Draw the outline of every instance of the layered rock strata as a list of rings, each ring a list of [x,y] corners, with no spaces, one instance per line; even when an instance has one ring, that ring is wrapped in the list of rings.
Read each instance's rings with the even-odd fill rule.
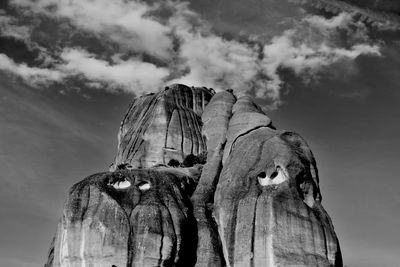
[[[73,186],[69,193],[55,237],[50,249],[46,266],[128,266],[338,266],[342,266],[341,251],[331,220],[321,204],[318,173],[314,157],[307,143],[297,133],[275,129],[267,116],[248,96],[236,98],[231,90],[216,93],[206,88],[190,88],[183,85],[173,85],[156,94],[148,95],[134,100],[121,124],[117,156],[111,171],[90,176]],[[206,155],[206,162],[197,159]]]

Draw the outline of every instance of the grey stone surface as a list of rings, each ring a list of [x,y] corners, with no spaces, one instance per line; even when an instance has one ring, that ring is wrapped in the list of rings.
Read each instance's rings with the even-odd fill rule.
[[[151,94],[140,97],[134,100],[129,108],[127,113],[121,124],[118,136],[118,150],[116,158],[111,170],[115,170],[121,164],[128,164],[135,168],[148,168],[160,164],[167,164],[172,158],[182,163],[187,154],[199,155],[206,152],[206,145],[201,133],[201,117],[203,110],[213,95],[213,91],[205,88],[196,88],[178,84],[174,84],[155,94]]]
[[[62,266],[117,266],[198,266],[343,266],[339,244],[330,218],[322,206],[318,173],[314,156],[305,140],[296,133],[275,129],[263,111],[247,96],[236,98],[230,90],[215,93],[207,88],[190,88],[183,85],[174,85],[156,94],[148,95],[134,100],[121,124],[117,156],[110,172],[95,174],[74,185],[69,192],[62,216],[49,252],[45,267]]]
[[[203,114],[202,119],[204,123],[202,132],[205,137],[207,146],[207,161],[203,168],[199,182],[191,199],[194,207],[194,213],[197,223],[198,238],[196,266],[220,266],[224,265],[223,259],[222,248],[217,230],[216,223],[212,217],[214,194],[222,167],[222,161],[223,151],[226,141],[226,133],[228,129],[229,121],[232,114],[232,108],[236,100],[230,92],[225,91],[216,94],[206,108]]]
[[[298,135],[292,132],[278,131],[265,127],[251,131],[237,141],[226,162],[221,173],[215,195],[214,211],[224,251],[224,255],[228,266],[342,266],[339,244],[329,217],[320,204],[319,191],[312,173],[313,160],[309,158],[308,149],[304,149],[297,143]]]
[[[189,266],[194,264],[196,252],[195,242],[196,236],[196,228],[191,205],[188,195],[194,190],[195,179],[181,172],[165,169],[149,169],[145,170],[127,170],[95,174],[87,178],[72,187],[65,205],[63,215],[57,229],[54,245],[54,259],[51,266],[154,266]]]

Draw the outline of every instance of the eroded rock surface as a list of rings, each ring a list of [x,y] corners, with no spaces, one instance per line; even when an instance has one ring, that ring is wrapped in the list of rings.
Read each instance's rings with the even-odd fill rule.
[[[329,218],[322,208],[318,199],[318,187],[315,183],[311,173],[311,165],[306,154],[297,143],[286,137],[296,135],[290,132],[278,131],[267,128],[258,128],[244,136],[237,141],[223,168],[215,195],[215,215],[224,250],[225,258],[229,266],[341,266],[341,257],[336,236]]]
[[[95,174],[74,185],[69,193],[55,237],[50,249],[46,266],[117,266],[199,266],[342,266],[340,248],[331,220],[321,204],[318,173],[314,156],[304,139],[294,132],[277,130],[259,106],[246,96],[237,99],[230,89],[215,94],[212,90],[204,88],[192,88],[182,85],[173,85],[158,93],[135,99],[121,124],[117,156],[111,172]],[[199,160],[206,155],[206,161]]]
[[[158,93],[145,95],[134,100],[121,124],[118,136],[118,150],[116,158],[111,170],[115,170],[120,164],[128,164],[135,168],[148,168],[160,164],[167,164],[172,159],[182,162],[186,156],[192,154],[196,156],[206,152],[207,148],[204,140],[201,134],[201,117],[203,110],[208,103],[214,93],[212,89],[188,87],[184,85],[176,84],[165,88]]]
[[[58,227],[55,239],[53,266],[156,266],[189,266],[194,264],[196,250],[195,246],[196,228],[192,214],[192,207],[188,196],[193,190],[194,183],[193,178],[174,170],[157,169],[137,170],[109,172],[92,175],[72,187],[65,205],[63,215]]]
[[[203,113],[202,119],[204,124],[202,133],[205,137],[207,146],[207,161],[203,168],[199,182],[191,199],[194,207],[194,215],[197,222],[198,234],[197,257],[196,266],[224,266],[224,261],[221,243],[218,234],[216,224],[212,216],[214,198],[214,194],[222,167],[222,162],[223,152],[226,141],[226,134],[228,129],[229,121],[232,115],[232,108],[236,100],[233,94],[227,91],[223,91],[215,95]]]

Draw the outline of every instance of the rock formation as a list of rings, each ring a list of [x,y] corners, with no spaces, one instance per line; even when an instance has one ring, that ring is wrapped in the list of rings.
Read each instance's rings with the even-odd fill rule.
[[[118,152],[110,171],[90,176],[71,187],[45,266],[97,266],[101,267],[166,266],[342,266],[341,251],[331,220],[321,204],[318,174],[314,157],[307,143],[296,133],[275,129],[267,115],[248,97],[237,98],[230,90],[217,93],[207,88],[190,88],[183,85],[173,85],[158,93],[147,95],[134,100],[122,122],[118,137]]]
[[[197,156],[206,152],[206,146],[205,141],[201,133],[201,115],[205,107],[211,98],[213,91],[205,88],[191,88],[181,85],[174,85],[156,94],[151,94],[135,99],[130,106],[126,115],[121,124],[118,136],[118,150],[116,158],[111,170],[115,170],[120,164],[128,164],[134,168],[148,168],[158,164],[166,164],[172,159],[182,162],[186,156],[192,154]]]

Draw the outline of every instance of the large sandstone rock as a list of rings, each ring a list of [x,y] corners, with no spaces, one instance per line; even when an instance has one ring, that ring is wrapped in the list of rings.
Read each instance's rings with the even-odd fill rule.
[[[116,158],[111,170],[115,170],[120,164],[128,164],[135,168],[146,168],[154,166],[158,164],[167,164],[172,158],[182,163],[184,158],[190,154],[199,155],[206,152],[206,145],[201,133],[201,116],[204,108],[208,103],[214,93],[212,89],[188,87],[183,85],[175,84],[155,94],[149,94],[138,98],[133,101],[126,115],[121,124],[118,136],[118,150]]]
[[[267,116],[247,95],[237,99],[230,90],[217,93],[205,88],[190,88],[183,85],[173,85],[158,93],[138,98],[131,105],[121,125],[117,156],[111,172],[95,174],[74,185],[70,191],[45,266],[117,266],[198,266],[342,266],[341,251],[331,220],[321,204],[318,173],[314,157],[307,143],[296,133],[275,129]],[[207,153],[206,162],[198,160]],[[174,164],[167,165],[173,158]]]
[[[196,252],[196,227],[192,213],[192,208],[188,195],[194,190],[195,178],[175,170],[161,169],[149,169],[147,170],[127,170],[95,174],[87,178],[72,187],[65,205],[62,218],[58,226],[53,250],[54,260],[51,266],[102,266],[106,267],[117,266],[170,266],[174,265],[189,266],[194,264]]]
[[[319,192],[312,175],[311,166],[307,153],[297,142],[297,135],[290,132],[276,131],[266,127],[256,129],[242,137],[235,145],[223,168],[215,195],[215,215],[224,251],[224,256],[229,266],[336,266],[341,264],[340,252],[336,236],[329,218],[321,206],[318,198]]]

